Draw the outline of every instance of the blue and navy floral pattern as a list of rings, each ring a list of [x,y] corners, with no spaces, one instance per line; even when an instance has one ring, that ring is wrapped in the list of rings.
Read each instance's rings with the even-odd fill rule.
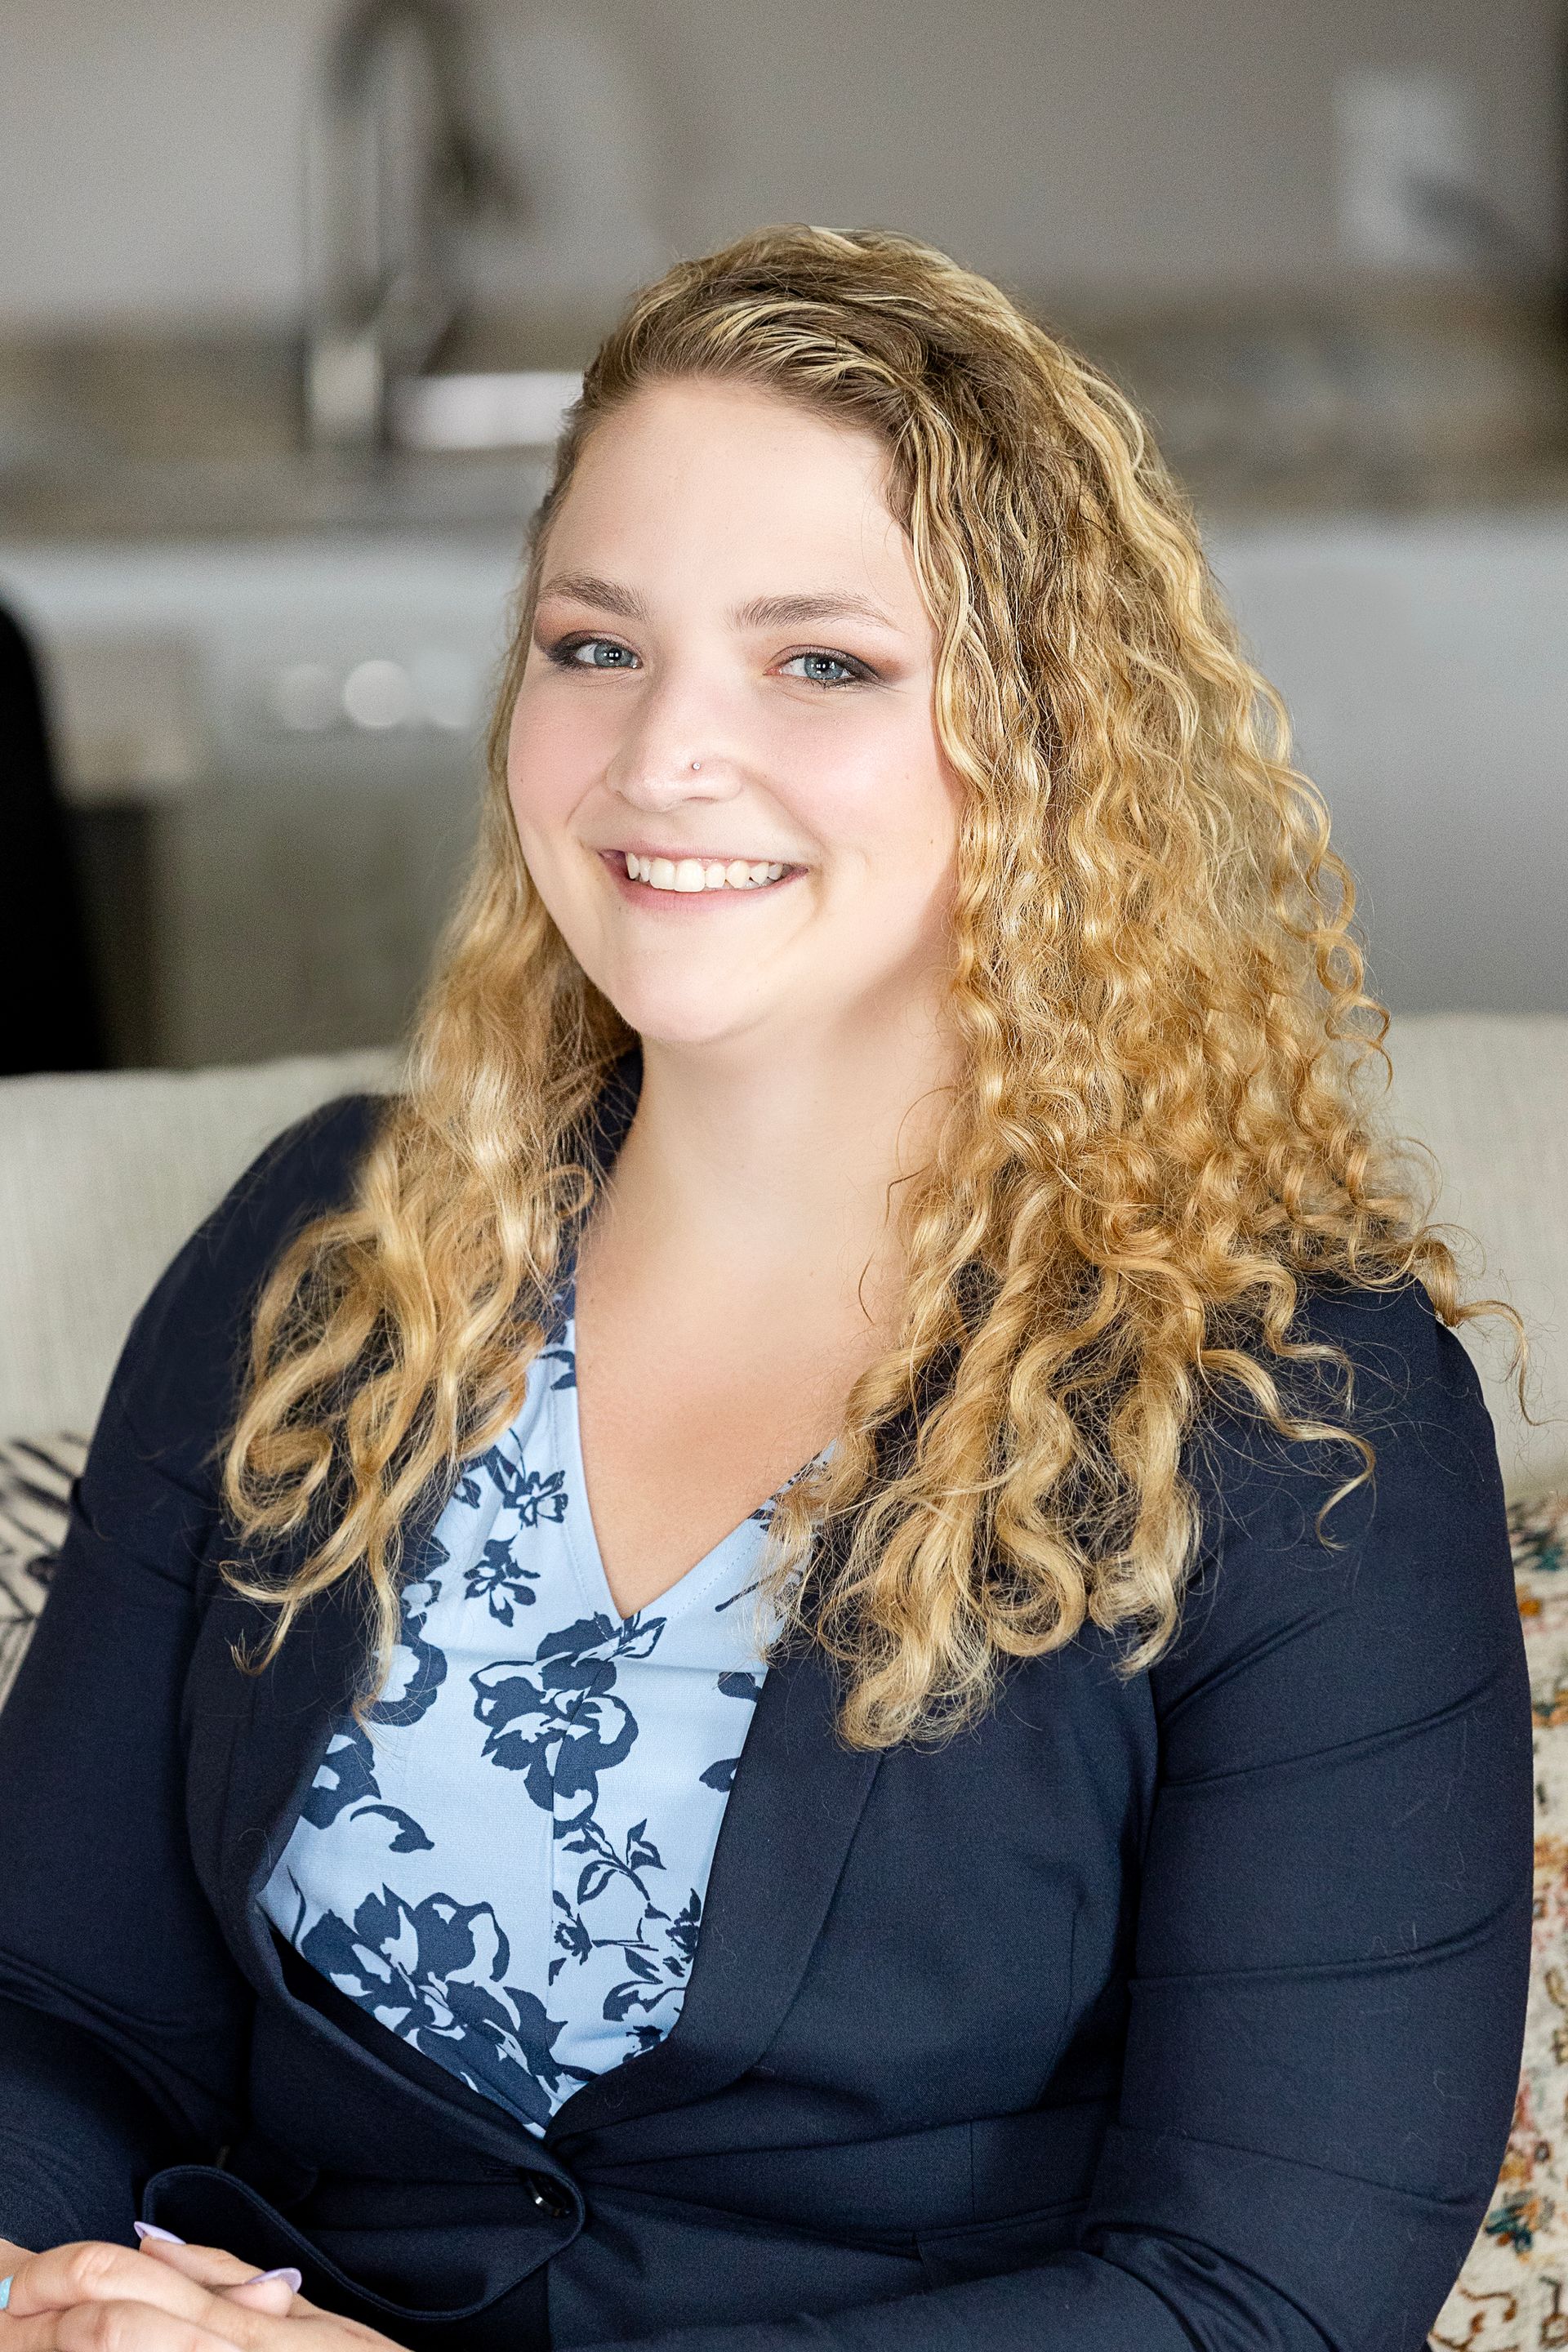
[[[535,1360],[523,1403],[506,1435],[465,1465],[402,1601],[395,1668],[363,1731],[346,1717],[335,1729],[290,1838],[260,1898],[267,1916],[310,1963],[389,2028],[542,2132],[577,2085],[661,2040],[678,2018],[698,1945],[713,1848],[763,1681],[752,1574],[773,1504],[764,1504],[647,1610],[620,1618],[593,1537],[577,1424],[572,1282],[556,1300],[560,1339]]]

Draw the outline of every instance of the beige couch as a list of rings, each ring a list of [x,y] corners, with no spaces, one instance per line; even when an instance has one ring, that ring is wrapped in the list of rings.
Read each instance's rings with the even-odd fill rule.
[[[382,1050],[284,1059],[245,1067],[37,1076],[0,1081],[0,1438],[91,1430],[130,1320],[163,1266],[227,1187],[271,1138],[316,1105],[344,1092],[394,1086],[398,1056]]]

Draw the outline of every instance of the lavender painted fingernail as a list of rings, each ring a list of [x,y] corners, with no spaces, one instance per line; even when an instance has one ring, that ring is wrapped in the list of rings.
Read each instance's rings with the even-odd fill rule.
[[[137,2221],[132,2224],[138,2238],[144,2240],[149,2239],[183,2246],[186,2242],[173,2232],[157,2225]]]
[[[292,2292],[299,2293],[302,2286],[302,2274],[299,2269],[291,2266],[284,2266],[258,2274],[247,2284],[261,2284],[278,2280],[284,2280],[288,2282]]]

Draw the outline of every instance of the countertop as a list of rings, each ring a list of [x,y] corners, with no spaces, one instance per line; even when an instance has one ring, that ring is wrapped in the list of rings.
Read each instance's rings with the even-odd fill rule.
[[[1160,310],[1025,298],[1026,307],[1111,374],[1150,419],[1157,440],[1205,519],[1226,524],[1273,517],[1568,505],[1568,334],[1560,303],[1547,292],[1405,286],[1317,299],[1186,303]],[[28,542],[194,540],[522,528],[539,491],[543,452],[330,456],[302,449],[300,336],[250,328],[60,334],[0,341],[0,540]],[[580,366],[604,320],[479,321],[438,362],[450,369]]]

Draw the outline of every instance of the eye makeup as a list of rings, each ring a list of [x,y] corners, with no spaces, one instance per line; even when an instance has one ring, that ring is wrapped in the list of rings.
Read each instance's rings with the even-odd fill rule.
[[[563,669],[616,672],[634,668],[638,658],[630,647],[599,632],[576,631],[551,641],[537,635],[535,641],[551,663]],[[807,646],[782,656],[776,667],[787,674],[788,665],[797,662],[814,662],[838,667],[846,675],[836,678],[813,677],[799,672],[794,674],[825,692],[857,684],[880,684],[880,677],[868,664],[846,652],[824,646]],[[584,661],[576,657],[588,646],[604,646],[607,652],[626,656],[626,660]]]

